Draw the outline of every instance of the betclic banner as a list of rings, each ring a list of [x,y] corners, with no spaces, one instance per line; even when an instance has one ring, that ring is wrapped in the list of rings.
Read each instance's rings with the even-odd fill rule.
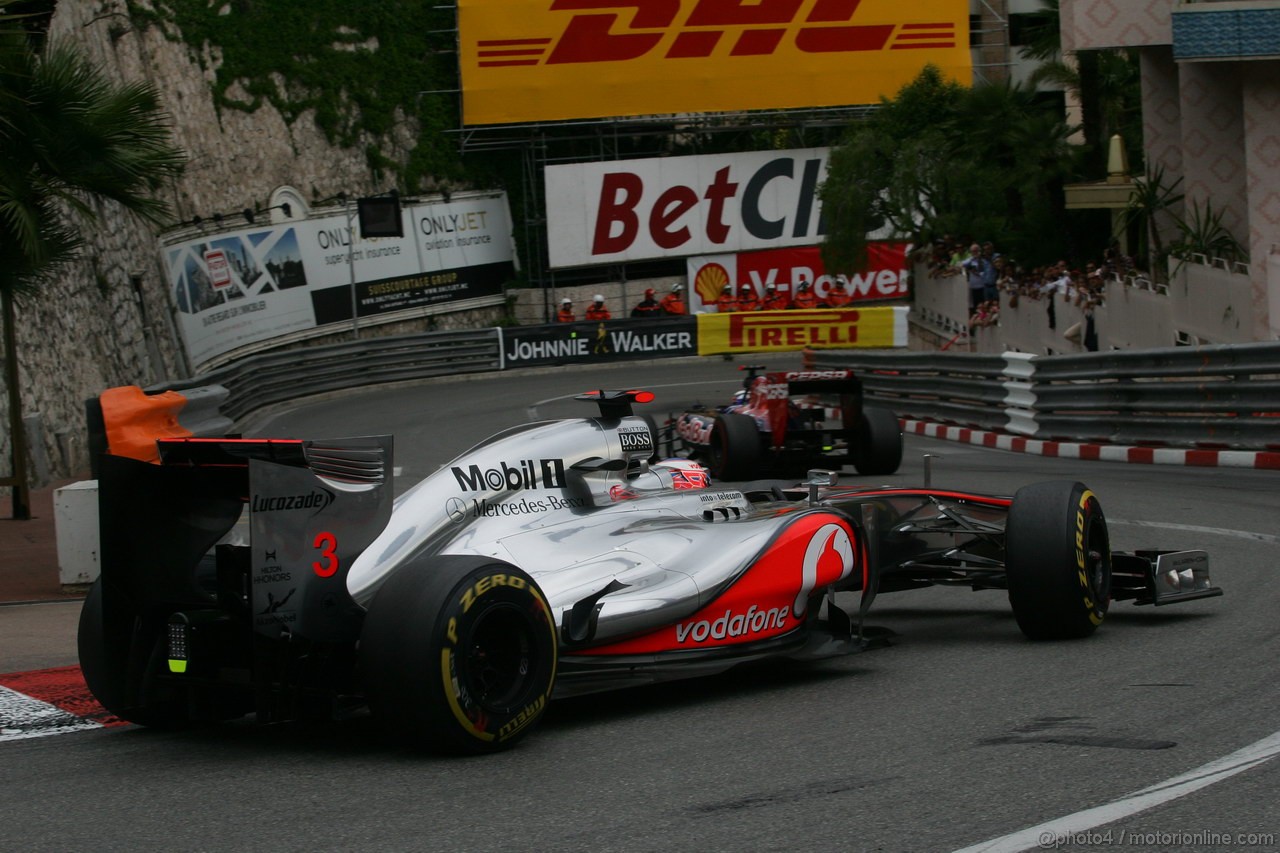
[[[967,3],[954,0],[572,0],[458,0],[458,12],[464,124],[474,125],[590,118],[874,104],[913,80],[927,63],[939,67],[946,77],[968,86],[972,79]]]
[[[757,297],[763,299],[768,285],[773,284],[777,292],[791,297],[799,280],[809,283],[818,301],[824,301],[837,281],[844,284],[852,302],[856,303],[910,299],[909,271],[907,261],[908,243],[873,242],[868,244],[867,263],[863,268],[849,273],[830,274],[825,270],[819,246],[801,247],[727,255],[695,256],[686,260],[689,286],[688,302],[691,312],[715,311],[717,300],[726,284],[738,287],[750,283]]]
[[[821,242],[824,232],[818,188],[826,176],[829,148],[819,148],[580,163],[550,166],[545,171],[547,224],[550,266],[556,268],[810,245]]]
[[[706,355],[799,350],[806,349],[884,348],[906,347],[908,340],[907,306],[846,309],[787,310],[721,314],[711,313],[696,315],[698,333],[698,355]]]
[[[510,215],[505,194],[457,194],[448,202],[408,204],[402,208],[404,238],[362,238],[356,222],[356,209],[312,218],[225,231],[163,245],[161,252],[182,335],[194,370],[205,369],[223,355],[244,346],[329,325],[352,322],[353,301],[359,318],[374,317],[429,305],[502,295],[504,283],[515,277],[515,258]]]

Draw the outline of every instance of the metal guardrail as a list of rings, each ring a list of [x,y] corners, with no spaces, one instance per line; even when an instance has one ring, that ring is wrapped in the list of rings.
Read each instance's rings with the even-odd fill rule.
[[[186,391],[204,386],[224,386],[229,393],[220,413],[234,421],[265,407],[305,397],[383,383],[498,370],[500,361],[498,330],[491,328],[478,330],[435,332],[379,338],[253,355],[222,368],[185,380],[169,382],[148,388],[148,392],[169,390]]]
[[[1280,448],[1280,342],[1041,356],[1012,352],[999,354],[849,350],[814,350],[810,361],[815,368],[849,368],[859,372],[867,399],[902,416],[1010,432],[1036,439],[1183,446],[1212,446],[1259,450]],[[198,389],[221,385],[227,392],[216,413],[235,422],[262,408],[311,396],[378,384],[501,369],[499,337],[496,328],[387,337],[256,355],[192,379],[155,386],[147,391]]]
[[[850,368],[860,372],[867,398],[902,415],[986,429],[1000,429],[1038,439],[1183,446],[1215,446],[1257,450],[1280,448],[1280,342],[1046,356],[876,352],[816,351],[811,358],[814,368]]]

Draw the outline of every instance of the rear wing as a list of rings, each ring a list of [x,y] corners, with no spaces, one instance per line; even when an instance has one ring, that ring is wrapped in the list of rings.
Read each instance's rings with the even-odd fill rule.
[[[206,606],[251,614],[255,633],[271,637],[295,635],[318,641],[346,642],[357,637],[362,610],[347,595],[346,578],[350,565],[386,526],[392,507],[392,441],[389,435],[324,441],[245,439],[161,439],[153,462],[107,453],[99,463],[99,511],[104,608],[162,619],[167,613]]]

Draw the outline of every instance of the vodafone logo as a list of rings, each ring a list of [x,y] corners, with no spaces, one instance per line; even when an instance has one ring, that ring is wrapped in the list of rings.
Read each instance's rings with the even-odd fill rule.
[[[780,633],[795,626],[805,616],[809,598],[815,589],[837,582],[849,576],[855,564],[853,544],[847,530],[839,524],[827,523],[813,533],[806,547],[801,565],[800,587],[793,601],[772,606],[753,603],[727,608],[711,617],[686,621],[675,625],[676,644],[696,643],[761,638]]]
[[[852,542],[847,531],[840,525],[829,523],[820,528],[812,537],[806,550],[803,563],[801,588],[792,607],[793,615],[798,619],[805,614],[809,597],[819,585],[824,586],[846,578],[852,571],[854,564],[854,555]]]
[[[569,13],[557,36],[517,37],[529,31],[529,21],[511,38],[477,40],[476,61],[479,68],[519,68],[529,66],[628,62],[651,56],[672,60],[769,56],[784,47],[808,54],[821,54],[955,48],[957,41],[957,25],[950,21],[911,23],[857,23],[862,0],[818,0],[811,4],[798,0],[698,0],[694,3],[666,0],[552,0],[546,8],[549,13]]]

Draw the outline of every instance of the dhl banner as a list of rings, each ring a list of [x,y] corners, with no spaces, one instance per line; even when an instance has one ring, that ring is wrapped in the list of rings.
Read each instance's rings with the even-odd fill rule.
[[[697,314],[698,355],[801,350],[806,349],[877,348],[903,347],[907,345],[907,306],[869,308],[766,311],[720,314]]]
[[[587,118],[874,104],[913,80],[927,63],[937,66],[949,78],[968,86],[972,79],[967,0],[579,0],[458,0],[464,125],[495,124]]]

